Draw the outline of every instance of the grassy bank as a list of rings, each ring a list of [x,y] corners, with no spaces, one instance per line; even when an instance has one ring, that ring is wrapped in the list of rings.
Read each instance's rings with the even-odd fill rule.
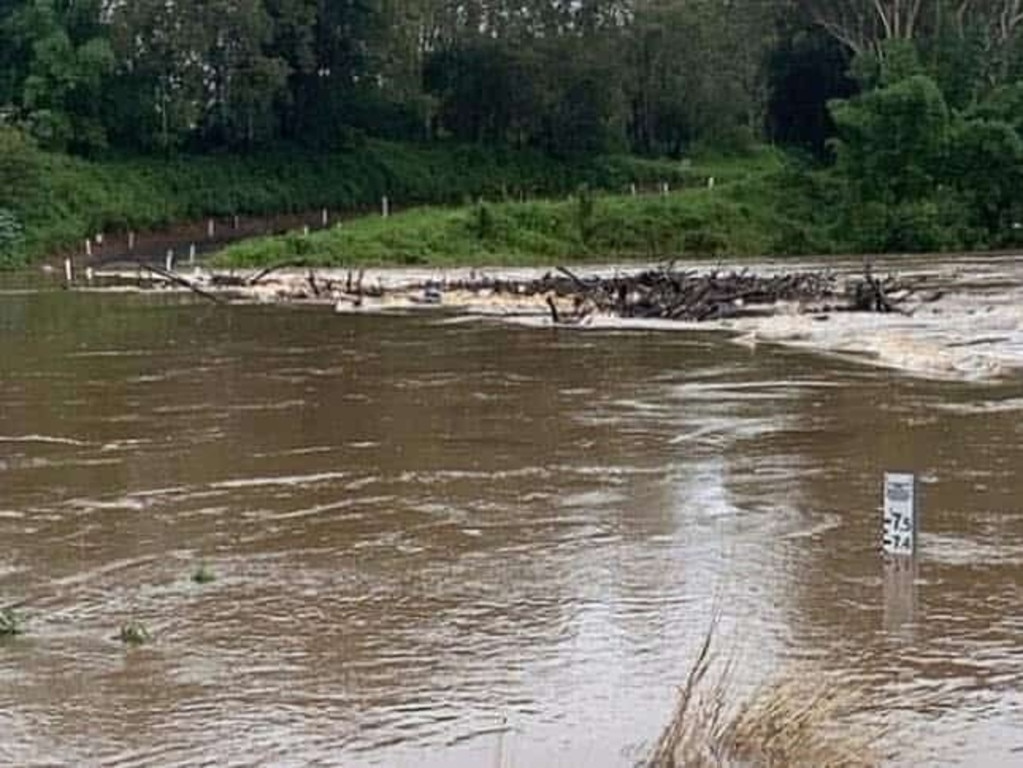
[[[546,264],[577,261],[619,259],[652,259],[693,256],[744,256],[834,251],[824,225],[813,222],[813,211],[800,202],[806,198],[804,175],[788,173],[780,157],[766,152],[756,159],[693,165],[689,173],[700,174],[702,181],[669,194],[607,194],[585,187],[566,198],[524,202],[480,202],[455,208],[423,207],[390,217],[368,216],[324,232],[293,234],[245,242],[229,248],[217,257],[221,265],[254,266],[291,262],[328,266],[361,265]],[[712,174],[717,180],[713,189],[707,188],[706,177]]]
[[[429,204],[449,205],[477,199],[515,199],[564,194],[584,184],[595,190],[626,191],[632,183],[651,189],[664,180],[674,187],[705,183],[708,173],[731,179],[759,168],[764,160],[752,157],[742,163],[726,162],[700,165],[617,156],[573,161],[553,159],[537,153],[455,146],[424,147],[369,141],[348,151],[325,155],[296,151],[278,151],[271,154],[110,159],[93,161],[40,151],[15,130],[0,128],[0,266],[17,266],[82,242],[87,236],[100,232],[152,229],[207,216],[256,215],[309,210],[325,206],[338,211],[377,205],[384,194],[397,206]]]

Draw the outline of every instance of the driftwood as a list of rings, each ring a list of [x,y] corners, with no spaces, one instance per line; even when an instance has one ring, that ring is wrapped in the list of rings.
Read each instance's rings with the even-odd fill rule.
[[[716,271],[700,274],[693,270],[676,270],[670,265],[664,268],[608,278],[582,277],[563,266],[537,280],[518,281],[474,277],[470,280],[445,283],[445,289],[480,293],[484,291],[523,297],[544,296],[553,322],[557,324],[578,323],[594,312],[626,318],[646,318],[698,322],[718,319],[769,314],[779,302],[797,303],[818,312],[853,311],[910,313],[900,305],[915,294],[916,287],[895,277],[877,279],[868,269],[862,279],[853,280],[843,287],[832,272],[798,272],[767,276],[756,275],[746,270],[728,272]],[[571,312],[555,303],[555,298],[572,300]]]
[[[139,263],[139,267],[147,270],[161,277],[170,282],[186,288],[200,296],[216,303],[224,303],[224,299],[216,294],[210,292],[189,280],[179,275],[156,266],[143,263]]]
[[[283,262],[264,268],[255,275],[245,281],[245,285],[252,286],[258,285],[263,280],[278,270],[298,267],[303,266],[301,262]]]
[[[841,283],[831,271],[807,271],[759,275],[748,270],[699,272],[693,269],[676,269],[673,263],[661,268],[611,276],[582,275],[562,266],[538,278],[519,279],[492,277],[473,272],[463,279],[438,281],[432,280],[391,289],[365,283],[365,272],[349,270],[343,279],[330,280],[310,268],[304,275],[270,276],[280,265],[264,270],[249,278],[218,274],[209,275],[207,286],[214,289],[238,288],[241,296],[258,287],[276,286],[277,300],[347,303],[359,308],[366,299],[381,299],[389,294],[413,304],[444,304],[444,293],[474,296],[483,304],[491,297],[511,299],[512,305],[522,304],[549,311],[552,322],[557,325],[580,324],[594,314],[630,318],[696,322],[773,314],[778,304],[794,305],[796,310],[822,315],[832,312],[868,312],[912,314],[913,308],[942,298],[941,290],[921,292],[925,278],[912,282],[892,276],[879,279],[867,265],[862,277]],[[179,275],[154,266],[141,264],[145,269],[216,302],[222,297]]]

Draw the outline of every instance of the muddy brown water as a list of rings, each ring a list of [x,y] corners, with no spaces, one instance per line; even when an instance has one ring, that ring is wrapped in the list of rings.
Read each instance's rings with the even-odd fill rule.
[[[1023,383],[938,383],[763,344],[748,350],[709,332],[577,332],[525,328],[440,316],[335,316],[322,311],[250,306],[225,310],[178,297],[71,294],[9,282],[0,296],[0,603],[21,603],[29,632],[0,643],[0,765],[633,766],[655,739],[713,614],[739,660],[740,685],[754,685],[792,664],[812,664],[866,690],[872,706],[862,717],[891,724],[892,765],[1016,766],[1023,762],[1023,515]],[[923,478],[922,550],[916,586],[884,572],[876,552],[880,473],[886,468],[914,468]],[[115,639],[119,625],[134,617],[157,635],[150,645],[128,650]],[[189,576],[205,560],[217,581],[197,586]]]

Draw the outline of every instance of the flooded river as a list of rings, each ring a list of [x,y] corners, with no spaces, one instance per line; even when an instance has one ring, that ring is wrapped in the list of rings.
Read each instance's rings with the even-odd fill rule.
[[[793,664],[812,664],[866,690],[871,718],[891,724],[891,765],[1015,766],[1023,762],[1023,473],[1023,380],[978,384],[930,381],[773,345],[738,346],[709,331],[559,331],[432,315],[373,317],[276,307],[214,307],[185,298],[7,290],[0,295],[0,605],[21,603],[28,632],[0,642],[0,765],[104,765],[583,766],[617,768],[635,765],[656,738],[714,613],[722,613],[721,636],[737,656],[740,685],[755,685]],[[883,469],[912,469],[922,475],[922,549],[916,585],[885,575],[877,552],[879,483]],[[144,621],[156,638],[145,647],[126,649],[115,636],[129,619]],[[211,584],[194,584],[190,574],[205,561],[218,577]]]

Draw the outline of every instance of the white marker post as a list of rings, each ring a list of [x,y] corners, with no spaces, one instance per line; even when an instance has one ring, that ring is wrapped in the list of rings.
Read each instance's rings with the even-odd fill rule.
[[[169,272],[173,271],[174,259],[174,252],[172,249],[167,251],[166,258],[166,271]]]
[[[321,212],[321,225],[324,229],[328,226],[329,220],[329,214],[327,208],[323,208]]]
[[[907,473],[886,472],[884,476],[882,549],[886,555],[912,557],[916,554],[916,542],[918,529],[917,500],[917,486],[915,474]]]
[[[715,188],[715,184],[716,182],[715,177],[712,176],[708,178],[707,185],[708,189],[713,189]]]
[[[195,243],[191,243],[189,249],[189,258],[188,256],[189,265],[194,265],[196,258],[196,247]]]
[[[389,209],[390,209],[388,196],[384,196],[381,201],[381,205],[382,217],[387,218],[389,215]]]
[[[128,250],[133,251],[135,247],[135,242],[136,236],[134,231],[129,231],[128,236]]]
[[[637,186],[635,183],[631,183],[630,186],[630,193],[633,197],[637,196]]]
[[[93,253],[92,248],[92,243],[90,238],[85,239],[85,252],[87,257],[92,257]]]
[[[73,266],[71,258],[65,258],[64,263],[65,280],[68,285],[72,284],[73,278]]]
[[[213,239],[215,235],[215,222],[213,218],[209,218],[207,225],[207,236],[209,239]]]

